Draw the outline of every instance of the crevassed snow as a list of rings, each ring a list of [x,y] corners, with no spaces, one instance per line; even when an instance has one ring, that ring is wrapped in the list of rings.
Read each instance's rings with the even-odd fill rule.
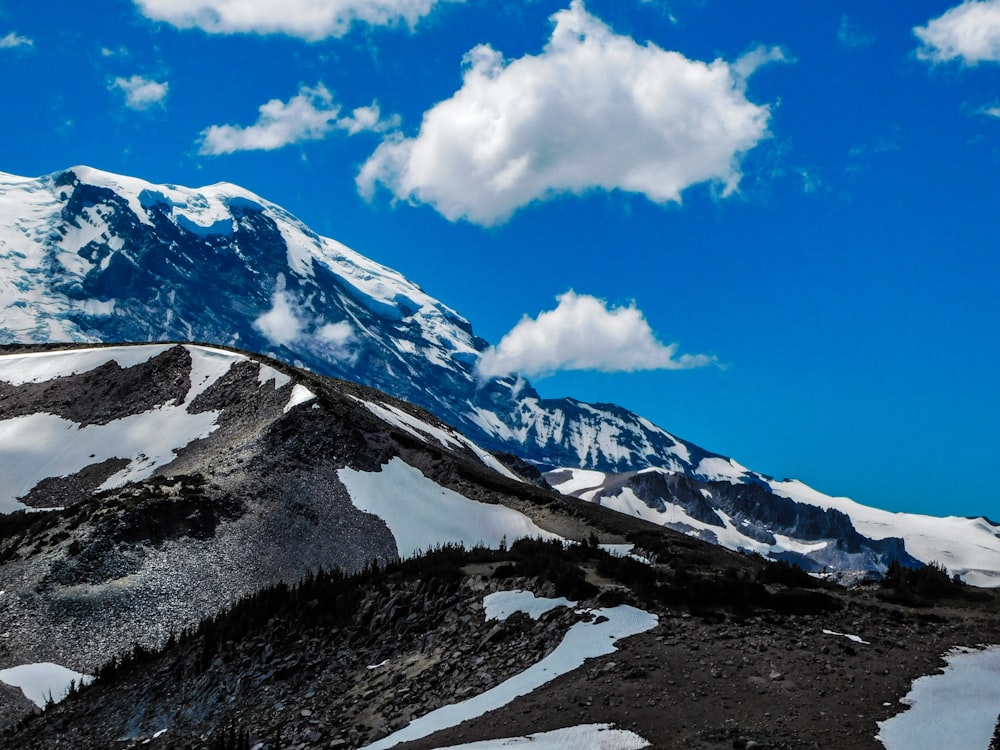
[[[942,673],[922,677],[914,681],[910,691],[901,701],[911,708],[879,724],[878,738],[887,750],[986,750],[990,745],[1000,708],[1000,646],[995,645],[981,650],[957,649],[945,656],[947,665]]]
[[[859,532],[871,538],[902,537],[909,553],[925,563],[936,562],[944,565],[951,574],[958,574],[965,582],[978,586],[997,587],[1000,583],[1000,530],[981,518],[939,517],[906,513],[895,513],[863,505],[845,497],[831,497],[811,488],[797,480],[772,481],[768,482],[775,494],[806,504],[839,510],[848,515]]]
[[[363,304],[403,310],[405,318],[413,322],[408,335],[418,334],[436,361],[455,369],[454,357],[474,358],[478,351],[466,321],[398,273],[355,252],[335,240],[318,236],[285,210],[237,186],[224,183],[194,189],[173,185],[159,185],[82,166],[70,168],[81,183],[107,188],[124,200],[137,221],[153,228],[152,213],[157,211],[184,230],[199,235],[233,232],[240,211],[260,211],[273,219],[286,247],[288,271],[301,279],[311,279],[316,262],[326,266],[345,282],[345,289]],[[5,318],[0,340],[90,340],[87,333],[66,317],[77,302],[52,289],[46,270],[51,265],[53,248],[57,251],[55,260],[67,270],[67,277],[80,279],[90,262],[75,253],[75,249],[91,240],[105,241],[112,251],[129,253],[128,247],[118,246],[108,226],[109,214],[117,209],[101,204],[83,209],[78,227],[67,226],[62,214],[70,186],[55,184],[63,171],[38,178],[25,178],[0,173],[0,306]],[[69,233],[53,245],[53,230],[58,227]]]
[[[58,702],[65,698],[72,682],[78,685],[88,684],[94,680],[93,676],[74,671],[58,664],[46,662],[20,665],[0,671],[0,682],[21,689],[22,693],[38,707],[43,709],[50,697],[53,702]]]
[[[492,547],[521,538],[562,539],[558,535],[543,530],[522,513],[502,505],[493,505],[471,500],[430,480],[396,456],[378,472],[366,472],[345,468],[338,470],[338,476],[346,487],[355,506],[380,518],[386,523],[395,539],[400,557],[410,557],[439,545],[450,543],[470,547],[480,544]]]
[[[531,618],[536,620],[547,612],[560,607],[573,607],[577,604],[563,597],[553,598],[537,597],[533,592],[521,590],[513,590],[492,593],[484,597],[483,602],[486,620],[505,620],[516,612],[523,612]]]
[[[533,691],[552,680],[581,666],[587,659],[614,653],[617,641],[650,630],[658,625],[658,616],[627,605],[593,610],[595,620],[590,622],[578,622],[571,627],[555,650],[536,664],[489,690],[465,701],[440,708],[413,721],[402,729],[368,746],[366,750],[385,750],[401,743],[425,737],[435,732],[481,716]],[[608,618],[602,622],[596,621],[603,618]]]
[[[293,387],[288,403],[283,407],[283,412],[287,413],[296,406],[313,400],[317,397],[307,387],[297,382]]]
[[[640,736],[630,731],[613,728],[611,724],[586,724],[545,732],[540,732],[524,736],[468,743],[440,748],[436,750],[638,750],[649,747],[650,743]]]

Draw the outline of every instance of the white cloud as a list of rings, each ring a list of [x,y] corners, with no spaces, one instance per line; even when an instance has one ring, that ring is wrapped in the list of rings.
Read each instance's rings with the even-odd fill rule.
[[[201,135],[200,153],[207,155],[218,155],[247,150],[272,150],[303,141],[322,139],[335,130],[343,130],[352,135],[364,131],[383,131],[396,125],[398,118],[382,119],[377,103],[354,109],[349,117],[339,118],[341,106],[335,102],[332,93],[321,83],[314,87],[301,86],[297,94],[286,102],[274,98],[260,106],[257,122],[251,126],[213,125],[204,130]]]
[[[589,295],[581,295],[570,290],[558,297],[558,305],[555,310],[540,313],[535,320],[526,316],[496,345],[484,352],[477,363],[477,373],[486,378],[516,373],[531,377],[543,377],[561,370],[597,370],[606,372],[660,369],[674,370],[695,368],[715,363],[715,358],[704,355],[677,354],[677,343],[665,345],[658,341],[641,311],[634,306],[609,308],[604,301]]]
[[[303,323],[297,316],[292,307],[292,303],[285,289],[285,280],[283,275],[279,274],[277,280],[277,286],[272,298],[272,306],[271,310],[263,314],[254,321],[253,326],[258,330],[274,345],[288,345],[301,337],[304,329]]]
[[[33,39],[20,35],[15,32],[11,32],[0,38],[0,49],[9,49],[28,48],[33,47],[34,43]]]
[[[141,13],[152,20],[164,21],[180,28],[198,28],[209,33],[280,33],[313,41],[329,37],[342,37],[354,23],[365,23],[375,26],[408,25],[411,29],[441,1],[458,2],[463,0],[283,0],[279,2],[272,0],[134,0]]]
[[[353,326],[347,321],[339,321],[335,323],[325,323],[317,332],[317,336],[323,341],[336,346],[342,347],[356,339],[356,335]]]
[[[680,201],[683,189],[702,181],[720,183],[725,195],[738,188],[741,156],[768,135],[769,108],[746,100],[745,79],[758,64],[784,58],[778,49],[755,50],[732,65],[720,59],[707,64],[616,33],[586,10],[581,0],[574,0],[568,9],[555,13],[553,34],[541,53],[509,61],[488,45],[479,45],[466,54],[462,88],[424,114],[418,135],[407,139],[398,134],[386,138],[362,168],[356,180],[361,193],[370,199],[379,182],[401,199],[433,205],[444,217],[489,225],[505,221],[517,208],[558,194],[617,189],[639,193],[656,202]]]
[[[996,118],[1000,118],[1000,105],[994,106],[986,107],[980,110],[980,113],[992,117]]]
[[[918,51],[918,57],[937,63],[960,59],[967,65],[974,65],[983,61],[1000,62],[1000,0],[968,0],[928,22],[926,26],[912,29],[924,45]]]
[[[109,87],[111,90],[117,89],[125,93],[125,103],[128,108],[136,110],[146,110],[156,106],[163,106],[169,87],[168,82],[160,82],[138,75],[134,75],[129,78],[118,77],[113,80]]]
[[[874,43],[875,39],[875,35],[862,29],[861,27],[851,22],[846,14],[842,16],[840,25],[838,29],[838,40],[847,47],[855,48],[868,46]]]

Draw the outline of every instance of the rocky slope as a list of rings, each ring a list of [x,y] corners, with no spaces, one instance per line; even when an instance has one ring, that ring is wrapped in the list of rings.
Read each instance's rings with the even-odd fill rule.
[[[390,748],[426,750],[537,733],[591,728],[588,741],[558,747],[842,749],[880,748],[878,723],[898,713],[913,678],[936,671],[948,647],[998,639],[997,597],[944,598],[932,610],[896,605],[888,589],[802,589],[760,560],[709,549],[707,544],[661,532],[654,565],[609,557],[596,547],[518,542],[508,550],[443,551],[354,577],[320,575],[293,587],[266,590],[154,653],[141,652],[104,671],[98,682],[0,737],[0,746],[23,748],[169,747],[174,748]],[[554,669],[533,690],[518,689],[540,665],[555,665],[575,636],[600,628],[623,609],[642,614],[649,623],[574,669]],[[616,726],[636,744],[598,745],[594,726]]]
[[[267,353],[315,372],[364,383],[425,408],[485,448],[506,451],[546,469],[571,468],[626,476],[652,467],[705,484],[719,513],[741,516],[734,533],[720,534],[683,518],[676,524],[659,511],[685,514],[689,503],[668,493],[676,483],[662,483],[660,495],[644,494],[635,510],[648,519],[684,527],[734,548],[755,549],[765,554],[794,555],[810,567],[859,568],[863,572],[883,573],[891,559],[939,561],[977,585],[1000,583],[1000,538],[986,519],[945,519],[880,513],[841,498],[830,498],[794,482],[777,482],[683,440],[619,406],[540,398],[528,382],[512,377],[479,380],[474,366],[488,343],[475,336],[469,322],[394,271],[310,230],[285,210],[234,185],[222,184],[196,189],[153,184],[80,166],[36,179],[0,175],[0,342],[201,340]],[[774,525],[769,518],[753,516],[750,509],[768,506],[799,517]],[[817,507],[845,514],[851,521],[814,525]],[[601,495],[605,505],[630,505],[615,478],[613,495]],[[717,529],[728,520],[718,513],[694,519]],[[773,496],[760,503],[737,500],[735,496],[763,492]],[[719,482],[749,487],[724,491]],[[787,535],[789,543],[769,541]]]
[[[547,521],[560,497],[519,478],[496,459],[426,413],[369,389],[304,373],[273,362],[218,348],[168,344],[10,353],[0,356],[0,505],[8,515],[0,515],[0,619],[4,624],[0,668],[50,661],[85,673],[138,643],[149,648],[247,594],[276,581],[294,582],[320,568],[352,571],[445,543],[498,543],[524,536],[558,536],[533,521],[579,538],[585,527],[569,517]]]

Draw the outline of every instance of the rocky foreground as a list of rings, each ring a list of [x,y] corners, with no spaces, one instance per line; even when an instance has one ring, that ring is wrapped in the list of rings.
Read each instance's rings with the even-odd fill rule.
[[[587,544],[560,552],[559,545],[520,541],[509,550],[462,552],[446,549],[424,558],[351,577],[322,574],[295,588],[272,588],[153,654],[142,651],[103,673],[97,683],[28,721],[0,741],[4,748],[193,747],[358,748],[406,726],[412,719],[499,685],[553,651],[573,624],[595,618],[587,609],[628,602],[659,617],[655,629],[620,641],[617,652],[598,658],[485,716],[398,747],[408,750],[428,750],[475,740],[508,737],[594,722],[610,723],[638,734],[657,748],[879,748],[877,723],[899,712],[912,680],[944,665],[941,655],[953,646],[1000,642],[1000,602],[994,594],[961,587],[932,602],[905,582],[893,589],[876,584],[853,590],[811,584],[790,569],[776,569],[757,559],[733,554],[729,568],[707,570],[691,567],[702,547],[649,550],[654,565],[613,557]],[[567,595],[580,606],[556,608],[535,620],[520,613],[502,621],[485,619],[484,595],[513,589],[530,590],[541,596]]]

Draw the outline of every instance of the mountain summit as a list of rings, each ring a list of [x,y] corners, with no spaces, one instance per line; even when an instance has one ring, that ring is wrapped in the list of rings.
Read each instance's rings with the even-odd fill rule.
[[[943,519],[887,513],[826,496],[794,481],[776,481],[674,436],[621,406],[540,397],[527,381],[514,377],[478,379],[474,366],[488,345],[464,318],[397,273],[308,228],[287,211],[239,187],[224,183],[197,189],[154,184],[81,166],[38,178],[0,175],[0,343],[159,341],[204,341],[264,353],[315,372],[362,383],[425,408],[484,448],[510,453],[549,471],[549,482],[565,493],[621,510],[726,546],[795,561],[812,570],[884,571],[891,559],[937,561],[974,584],[1000,584],[1000,538],[986,519]]]

